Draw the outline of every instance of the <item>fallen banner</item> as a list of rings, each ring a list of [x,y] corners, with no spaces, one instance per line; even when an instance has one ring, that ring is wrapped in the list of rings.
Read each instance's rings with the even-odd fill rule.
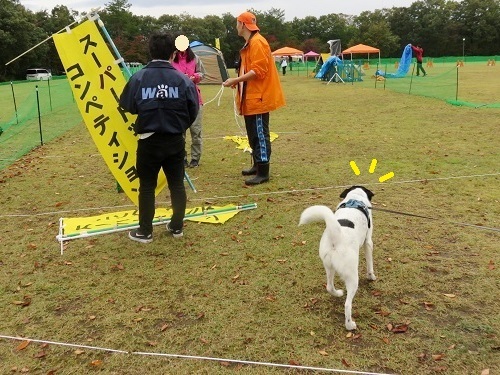
[[[138,228],[138,209],[98,215],[97,216],[77,218],[61,218],[59,221],[59,234],[55,237],[61,244],[61,255],[63,252],[63,242],[76,239],[128,230]],[[198,207],[186,209],[185,220],[217,224],[222,224],[236,215],[238,212],[257,208],[257,203],[249,203],[251,204],[235,205]],[[172,209],[157,208],[155,212],[155,216],[153,220],[153,225],[159,225],[169,223],[172,213]]]
[[[229,140],[230,140],[238,144],[237,149],[242,149],[245,153],[246,151],[251,152],[252,150],[249,144],[247,136],[226,136],[222,139]],[[270,132],[270,141],[273,142],[277,137],[278,139],[278,134],[274,133],[275,132]]]

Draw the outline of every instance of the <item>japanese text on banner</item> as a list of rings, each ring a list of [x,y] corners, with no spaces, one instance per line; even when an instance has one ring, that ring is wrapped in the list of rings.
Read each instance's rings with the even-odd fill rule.
[[[76,103],[93,140],[111,172],[129,198],[137,205],[139,182],[135,165],[136,157],[137,136],[134,132],[132,127],[136,118],[119,107],[119,97],[126,83],[125,79],[120,68],[101,35],[94,21],[88,20],[68,32],[53,35],[54,41],[67,75]],[[166,184],[165,174],[160,173],[156,194],[160,192]]]

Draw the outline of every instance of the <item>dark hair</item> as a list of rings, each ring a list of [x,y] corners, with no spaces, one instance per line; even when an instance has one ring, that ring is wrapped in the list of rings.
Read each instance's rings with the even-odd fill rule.
[[[149,52],[152,59],[159,59],[166,60],[170,59],[171,55],[175,50],[175,43],[174,38],[172,33],[166,32],[156,32],[151,35],[149,41]]]
[[[191,48],[191,47],[187,46],[189,47],[185,50],[186,54],[187,52],[186,61],[189,62],[195,59],[196,56],[195,55]],[[174,61],[177,63],[179,59],[179,54],[176,54],[174,57],[173,61]]]

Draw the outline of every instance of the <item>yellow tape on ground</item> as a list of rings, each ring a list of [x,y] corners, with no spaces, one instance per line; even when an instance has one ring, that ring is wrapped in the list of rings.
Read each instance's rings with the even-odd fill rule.
[[[242,150],[251,152],[252,150],[249,145],[248,138],[245,136],[225,136],[224,139],[226,140],[230,140],[238,144],[237,149],[242,149]],[[270,132],[270,141],[273,142],[277,137],[278,139],[278,134],[274,133],[275,132]]]

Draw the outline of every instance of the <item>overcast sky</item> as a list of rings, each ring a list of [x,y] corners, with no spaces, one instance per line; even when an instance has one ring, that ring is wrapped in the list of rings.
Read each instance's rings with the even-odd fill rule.
[[[178,14],[186,13],[195,17],[203,17],[207,15],[221,15],[228,12],[236,16],[247,9],[252,8],[262,12],[275,8],[285,10],[285,20],[290,21],[295,17],[302,18],[309,16],[319,16],[332,13],[342,13],[352,15],[357,15],[364,11],[373,11],[377,9],[396,7],[407,7],[417,0],[271,0],[242,1],[232,0],[168,0],[164,1],[146,0],[129,0],[130,10],[134,15],[150,15],[156,18],[164,14]],[[100,1],[96,0],[20,0],[21,4],[34,12],[42,10],[51,11],[56,5],[64,5],[71,9],[81,12],[88,11],[92,8],[103,7],[111,1],[107,0]]]

